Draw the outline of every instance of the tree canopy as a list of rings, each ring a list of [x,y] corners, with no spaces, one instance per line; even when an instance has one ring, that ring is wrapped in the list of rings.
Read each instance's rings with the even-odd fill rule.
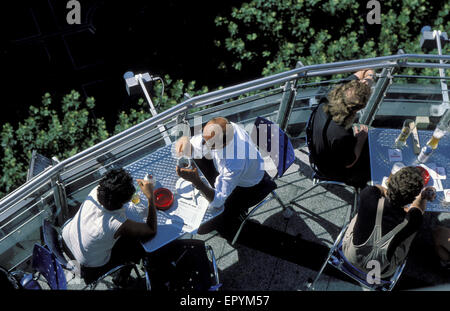
[[[365,20],[370,10],[366,7],[367,1],[335,0],[253,0],[232,9],[228,16],[218,16],[215,20],[216,26],[227,30],[228,36],[223,40],[217,40],[216,45],[223,47],[234,55],[235,61],[229,65],[239,70],[244,70],[253,64],[264,64],[261,74],[268,75],[294,68],[297,61],[301,60],[304,65],[309,65],[395,54],[402,48],[406,53],[421,53],[419,44],[421,27],[429,24],[434,30],[450,31],[449,13],[450,5],[449,1],[411,0],[387,0],[379,1],[381,6],[381,25],[371,25]],[[227,64],[222,64],[222,68],[226,68]]]

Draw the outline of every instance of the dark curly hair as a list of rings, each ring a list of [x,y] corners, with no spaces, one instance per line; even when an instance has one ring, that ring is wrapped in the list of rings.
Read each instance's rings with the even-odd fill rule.
[[[365,107],[370,96],[371,90],[369,86],[357,80],[353,80],[348,83],[340,84],[331,90],[327,97],[328,103],[323,106],[324,112],[331,116],[333,121],[340,125],[344,126],[346,129],[350,128],[353,123],[353,118],[358,110],[360,110]]]
[[[402,207],[414,201],[414,200],[421,191],[424,185],[424,182],[421,173],[419,169],[415,167],[410,166],[403,168],[396,173],[390,177],[388,184],[387,197],[393,205]]]
[[[119,169],[112,169],[105,173],[100,181],[97,191],[97,197],[99,202],[108,210],[116,210],[122,207],[125,203],[129,201],[135,191],[132,178],[128,172],[121,168]]]

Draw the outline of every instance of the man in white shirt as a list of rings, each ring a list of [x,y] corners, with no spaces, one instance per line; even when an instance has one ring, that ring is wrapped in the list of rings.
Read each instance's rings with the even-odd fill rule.
[[[63,245],[67,252],[80,264],[82,277],[89,283],[116,266],[129,261],[137,262],[146,253],[140,244],[140,239],[149,239],[156,234],[157,226],[152,184],[140,179],[136,181],[149,202],[149,211],[146,223],[139,223],[126,218],[125,213],[125,206],[131,198],[135,191],[131,176],[123,169],[114,169],[107,172],[100,181],[99,185],[92,190],[75,215],[62,229]],[[129,275],[130,270],[123,270],[120,280],[125,282]]]
[[[211,207],[220,207],[224,205],[225,209],[221,216],[216,218],[209,224],[201,226],[198,231],[201,235],[213,228],[217,229],[224,237],[229,238],[235,231],[239,225],[239,217],[245,217],[248,208],[258,203],[269,193],[277,187],[264,170],[264,162],[257,148],[251,140],[247,132],[241,127],[222,117],[216,117],[209,121],[205,126],[202,134],[190,138],[183,136],[177,141],[175,149],[178,155],[184,155],[193,157],[195,162],[210,183],[215,185],[213,189],[201,181],[196,166],[192,169],[177,167],[177,175],[191,182],[208,199]]]

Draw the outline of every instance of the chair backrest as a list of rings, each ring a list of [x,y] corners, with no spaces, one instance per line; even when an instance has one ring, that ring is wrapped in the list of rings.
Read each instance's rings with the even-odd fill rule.
[[[213,265],[208,257],[208,252],[206,246],[205,241],[193,239],[176,240],[160,249],[156,252],[149,255],[148,270],[152,290],[159,291],[201,291],[214,290],[218,280],[214,279],[212,275],[216,272]]]
[[[349,262],[343,253],[342,248],[342,240],[341,240],[334,255],[336,262],[333,262],[333,265],[338,266],[340,270],[355,280],[362,284],[368,288],[376,290],[383,289],[391,289],[394,282],[394,284],[400,276],[397,272],[390,280],[380,279],[378,284],[374,283],[372,284],[368,282],[368,274],[354,266]]]
[[[293,146],[285,132],[280,129],[278,125],[262,117],[258,117],[255,121],[254,125],[255,125],[254,129],[257,133],[251,133],[252,138],[262,154],[268,154],[277,167],[277,176],[281,177],[290,166],[291,166],[295,159],[295,155]],[[278,147],[278,150],[272,150],[272,147]]]
[[[305,133],[306,133],[306,141],[308,149],[308,154],[310,165],[313,170],[317,175],[321,175],[316,164],[315,154],[313,146],[312,134],[313,132],[313,125],[312,121],[319,106],[316,106],[312,111],[308,120]]]
[[[67,281],[62,267],[50,251],[44,247],[36,243],[33,250],[32,265],[33,270],[39,272],[46,280],[51,290],[67,290]]]
[[[45,244],[58,261],[65,269],[70,270],[73,268],[66,259],[63,251],[59,233],[55,227],[51,224],[49,220],[44,219],[42,228],[43,232],[44,242]]]

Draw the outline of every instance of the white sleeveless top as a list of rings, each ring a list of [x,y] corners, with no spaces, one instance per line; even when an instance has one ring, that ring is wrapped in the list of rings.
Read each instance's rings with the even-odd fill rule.
[[[125,211],[124,207],[114,211],[110,211],[106,209],[98,202],[97,195],[97,186],[90,193],[79,209],[75,216],[66,224],[62,230],[62,235],[65,242],[71,251],[78,263],[86,267],[99,267],[105,265],[110,259],[111,255],[111,251],[118,238],[114,238],[115,233],[126,220]]]

